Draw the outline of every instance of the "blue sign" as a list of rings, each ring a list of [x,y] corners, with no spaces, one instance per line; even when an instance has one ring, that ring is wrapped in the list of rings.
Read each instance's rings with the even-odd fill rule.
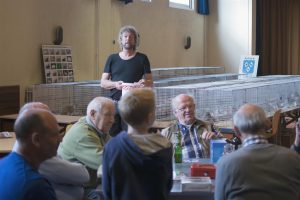
[[[245,59],[243,62],[242,72],[246,74],[252,73],[254,72],[255,60],[251,59]]]

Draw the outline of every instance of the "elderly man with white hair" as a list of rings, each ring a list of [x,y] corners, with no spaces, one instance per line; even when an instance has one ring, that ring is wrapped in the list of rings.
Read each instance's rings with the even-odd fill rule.
[[[83,117],[68,130],[61,143],[58,150],[58,155],[64,159],[68,160],[72,162],[77,162],[81,163],[86,166],[89,172],[90,176],[90,181],[85,187],[87,190],[95,188],[99,185],[99,180],[97,177],[97,171],[100,167],[102,163],[102,157],[104,145],[110,140],[109,130],[114,121],[114,117],[115,109],[113,101],[107,98],[103,97],[95,97],[89,104],[87,108],[87,115]]]
[[[168,138],[173,144],[173,147],[175,147],[179,137],[181,141],[183,160],[198,158],[209,158],[210,154],[210,139],[222,136],[217,133],[213,132],[211,128],[212,124],[209,123],[196,118],[195,107],[195,103],[193,97],[189,95],[185,94],[181,94],[172,99],[172,104],[173,112],[177,120],[167,128],[162,130],[161,134]]]
[[[230,199],[235,200],[243,199],[244,200],[260,199],[269,200],[276,200],[289,199],[300,200],[300,156],[294,152],[287,148],[268,143],[265,137],[265,131],[269,126],[269,122],[262,108],[253,104],[244,104],[235,114],[233,119],[235,132],[241,137],[243,144],[242,148],[235,151],[222,157],[217,164],[217,168],[215,186],[215,199],[220,200]]]

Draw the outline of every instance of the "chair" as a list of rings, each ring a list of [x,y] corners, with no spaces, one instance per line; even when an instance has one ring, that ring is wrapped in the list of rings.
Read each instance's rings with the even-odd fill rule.
[[[290,148],[290,146],[294,143],[296,132],[296,127],[299,115],[297,114],[295,118],[291,118],[286,116],[287,115],[283,115],[282,120],[281,129],[280,127],[280,132],[279,137],[280,135],[281,146],[284,146]]]
[[[266,137],[270,143],[279,144],[280,144],[280,139],[278,139],[278,133],[280,128],[281,116],[281,110],[279,110],[281,109],[277,110],[274,114],[272,118],[272,126],[271,130],[267,131],[266,136]]]
[[[281,146],[286,146],[284,147],[290,148],[290,147],[294,142],[296,133],[295,128],[295,127],[293,128],[284,128],[280,130],[280,135],[279,133],[281,144]]]

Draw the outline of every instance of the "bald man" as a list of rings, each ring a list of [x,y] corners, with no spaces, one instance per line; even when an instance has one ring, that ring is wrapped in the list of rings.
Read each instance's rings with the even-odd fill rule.
[[[57,156],[54,156],[41,163],[38,171],[50,181],[55,191],[58,200],[82,200],[84,193],[83,185],[89,181],[89,175],[87,170],[82,164],[78,163],[74,163],[64,160]],[[39,102],[28,102],[20,109],[19,114],[27,110],[43,109],[50,112],[50,108],[46,104]],[[19,145],[17,141],[16,141],[12,151],[17,151]]]
[[[21,200],[30,199],[56,200],[57,199],[54,191],[49,181],[38,173],[38,168],[42,162],[56,155],[57,148],[61,138],[59,132],[59,127],[55,117],[49,111],[42,109],[36,109],[32,110],[25,110],[19,115],[15,123],[14,128],[18,145],[16,152],[11,153],[0,161],[0,180],[1,184],[0,191],[0,199],[6,200],[15,199]]]
[[[256,105],[250,104],[246,104],[239,109],[235,114],[233,118],[234,128],[237,134],[241,137],[243,144],[242,148],[235,151],[222,157],[217,164],[217,168],[215,186],[215,199],[222,200],[228,199],[235,200],[241,200],[263,199],[265,200],[300,199],[300,156],[294,152],[287,148],[268,143],[265,137],[265,131],[269,126],[269,122],[262,108]]]

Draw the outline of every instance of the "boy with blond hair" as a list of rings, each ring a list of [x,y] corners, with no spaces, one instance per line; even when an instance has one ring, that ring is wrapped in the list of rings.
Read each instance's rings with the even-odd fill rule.
[[[129,199],[127,200],[138,199],[148,200],[158,199],[162,200],[167,199],[172,186],[172,144],[166,138],[159,134],[148,133],[149,128],[151,127],[155,119],[155,97],[153,91],[149,89],[133,89],[123,95],[119,103],[119,107],[120,115],[128,125],[128,131],[123,131],[107,143],[104,149],[103,162],[103,171],[102,182],[103,192],[106,199]]]

